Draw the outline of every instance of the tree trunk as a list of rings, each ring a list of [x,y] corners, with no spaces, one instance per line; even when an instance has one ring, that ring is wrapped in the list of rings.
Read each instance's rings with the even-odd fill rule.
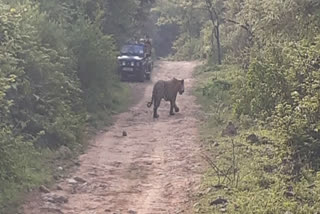
[[[218,60],[218,64],[221,65],[222,63],[221,49],[220,36],[220,25],[218,24],[214,27],[215,29],[215,34],[217,45],[217,50]]]
[[[220,36],[220,21],[217,13],[210,0],[206,0],[206,8],[209,14],[210,21],[211,21],[213,26],[212,33],[212,53],[213,51],[213,46],[214,48],[213,41],[213,34],[216,39],[217,45],[218,63],[220,66],[222,63],[221,49]]]
[[[211,58],[214,54],[214,48],[215,34],[215,29],[213,26],[211,34],[211,55],[212,53]]]

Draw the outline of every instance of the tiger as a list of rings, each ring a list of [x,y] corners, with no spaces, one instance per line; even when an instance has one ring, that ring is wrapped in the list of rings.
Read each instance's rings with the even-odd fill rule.
[[[160,105],[162,98],[166,101],[170,101],[170,115],[175,115],[173,110],[174,108],[175,112],[179,112],[180,110],[176,103],[176,98],[178,93],[178,91],[181,96],[184,92],[184,79],[180,80],[174,78],[168,81],[160,80],[156,82],[153,88],[151,101],[146,106],[150,108],[153,104],[154,105],[153,116],[153,118],[158,118],[159,116],[157,112],[157,110]]]

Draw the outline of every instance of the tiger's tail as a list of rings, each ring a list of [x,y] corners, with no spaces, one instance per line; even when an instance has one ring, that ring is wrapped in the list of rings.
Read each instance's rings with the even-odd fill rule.
[[[150,108],[153,104],[154,99],[154,95],[152,93],[152,96],[151,101],[147,103],[147,107]]]

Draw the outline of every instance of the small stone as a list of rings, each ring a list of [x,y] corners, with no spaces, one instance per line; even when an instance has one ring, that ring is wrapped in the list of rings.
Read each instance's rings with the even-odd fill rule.
[[[81,183],[86,183],[86,180],[80,177],[74,177],[74,180]]]
[[[68,184],[77,184],[78,182],[74,179],[67,179]]]
[[[56,180],[58,180],[62,177],[59,175],[53,175],[53,178]]]
[[[220,184],[219,184],[212,186],[216,189],[221,189],[225,188],[225,186]]]
[[[48,202],[50,202],[54,204],[59,203],[66,203],[68,202],[68,198],[64,196],[55,194],[53,193],[46,195],[43,199]]]
[[[46,187],[43,185],[42,184],[39,188],[40,192],[45,193],[50,193],[50,190]]]
[[[128,213],[131,214],[137,214],[137,212],[132,210],[128,210]]]
[[[70,193],[72,194],[76,194],[77,193],[77,189],[73,186],[71,189]]]
[[[99,176],[95,173],[88,172],[90,173],[87,174],[93,177]]]
[[[63,171],[63,167],[59,166],[61,167],[58,167],[59,172],[60,171]]]
[[[74,165],[79,166],[81,165],[79,161],[72,161]]]
[[[259,137],[258,139],[257,135],[253,134],[250,134],[246,139],[248,142],[254,144],[254,143],[258,143],[259,141]]]
[[[146,161],[145,164],[147,165],[151,165],[154,164],[150,161]]]
[[[227,212],[227,209],[226,208],[222,208],[221,207],[220,212],[225,213]]]
[[[44,213],[51,213],[60,214],[64,214],[61,210],[61,209],[54,207],[45,207],[41,208],[41,211]]]
[[[56,188],[58,190],[63,190],[63,188],[59,185],[57,185]]]
[[[106,184],[101,184],[98,186],[104,189],[108,187]]]
[[[123,137],[127,136],[127,132],[125,131],[123,131],[122,134],[122,136],[125,136]]]
[[[229,202],[226,200],[227,199],[221,198],[219,197],[218,199],[214,200],[210,203],[211,206],[216,205],[225,204]]]

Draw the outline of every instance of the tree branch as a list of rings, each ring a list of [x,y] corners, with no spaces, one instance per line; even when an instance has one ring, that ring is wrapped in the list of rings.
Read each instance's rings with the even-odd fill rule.
[[[252,31],[249,27],[248,25],[244,25],[236,21],[229,19],[224,19],[224,21],[232,23],[238,25],[242,28],[245,29],[253,38],[254,35]]]

